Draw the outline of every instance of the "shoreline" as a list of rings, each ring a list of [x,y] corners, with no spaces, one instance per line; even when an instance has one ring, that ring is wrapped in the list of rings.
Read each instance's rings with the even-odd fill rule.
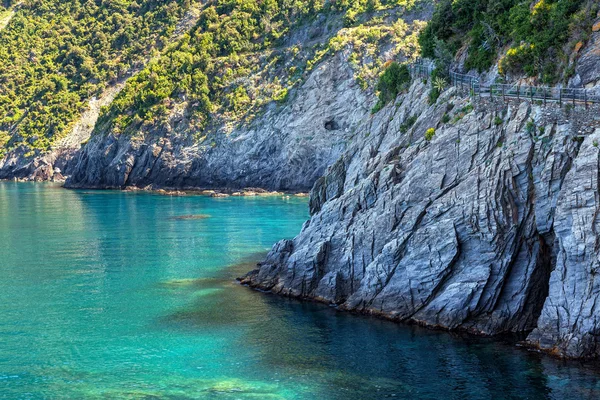
[[[288,293],[280,293],[276,292],[271,289],[266,289],[258,284],[252,284],[250,276],[256,270],[252,270],[246,274],[235,279],[240,285],[263,294],[271,295],[303,302],[317,303],[329,306],[337,311],[357,316],[373,318],[386,321],[405,326],[416,326],[433,331],[445,332],[449,334],[457,334],[466,337],[488,338],[499,343],[504,341],[513,346],[528,352],[545,355],[556,361],[578,362],[583,364],[588,363],[593,367],[600,368],[600,364],[597,364],[600,359],[597,357],[583,357],[579,358],[566,356],[554,348],[548,349],[544,349],[534,345],[526,341],[526,337],[530,331],[516,332],[502,332],[492,335],[477,331],[462,328],[454,329],[445,327],[441,325],[432,325],[419,321],[399,319],[390,314],[378,312],[371,310],[359,310],[346,308],[321,298],[301,296]]]
[[[217,198],[238,197],[274,197],[278,196],[307,198],[311,195],[307,191],[295,190],[273,190],[257,187],[235,188],[222,188],[180,187],[153,187],[150,185],[142,188],[135,186],[118,187],[98,186],[69,186],[65,185],[65,181],[43,180],[38,181],[26,179],[10,178],[3,178],[0,182],[33,183],[49,183],[60,184],[62,188],[69,190],[89,190],[98,191],[111,190],[125,192],[142,192],[173,196],[204,196]]]
[[[363,310],[349,309],[321,298],[301,296],[288,293],[279,293],[252,282],[251,275],[255,270],[245,271],[240,270],[236,273],[246,273],[240,276],[231,276],[231,279],[251,290],[262,293],[303,302],[308,302],[326,305],[333,308],[337,311],[359,316],[374,318],[408,326],[417,326],[431,330],[463,335],[470,337],[481,337],[499,341],[505,339],[512,345],[531,352],[547,355],[556,360],[583,362],[595,362],[600,359],[596,357],[586,357],[578,358],[566,356],[554,348],[544,349],[525,341],[528,331],[520,332],[502,332],[491,335],[483,332],[462,328],[454,329],[445,327],[441,325],[431,325],[421,321],[407,320],[402,320],[390,314],[367,309]],[[199,188],[177,188],[127,187],[123,188],[113,187],[67,187],[59,182],[44,181],[38,182],[29,180],[7,179],[0,179],[0,182],[39,183],[48,183],[61,184],[60,187],[69,190],[87,190],[100,191],[111,190],[135,193],[148,193],[169,196],[203,196],[216,198],[239,197],[309,197],[309,193],[297,191],[272,191],[261,188],[246,188],[242,189],[234,188],[205,189]],[[253,258],[240,263],[248,267],[253,264],[260,263],[261,259],[257,260],[255,254]]]

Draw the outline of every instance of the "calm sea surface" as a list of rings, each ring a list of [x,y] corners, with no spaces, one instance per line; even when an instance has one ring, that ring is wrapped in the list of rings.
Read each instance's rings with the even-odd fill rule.
[[[308,216],[305,198],[245,198],[171,197],[152,194],[65,190],[55,185],[0,183],[0,399],[237,399],[600,399],[600,372],[589,365],[562,362],[489,339],[468,338],[341,313],[327,306],[284,299],[250,290],[235,283],[233,279],[247,271],[278,239],[294,237]]]

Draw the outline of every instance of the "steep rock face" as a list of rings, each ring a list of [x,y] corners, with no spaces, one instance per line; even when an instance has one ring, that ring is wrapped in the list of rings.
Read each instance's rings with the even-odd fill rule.
[[[142,139],[129,136],[95,135],[69,166],[70,179],[66,182],[68,187],[123,187],[128,186],[179,187],[244,187],[257,186],[272,189],[310,189],[315,181],[339,156],[345,148],[346,138],[355,126],[368,115],[373,102],[373,95],[359,88],[354,77],[354,73],[346,59],[348,54],[341,52],[315,69],[296,93],[295,98],[284,107],[273,104],[264,115],[248,126],[243,126],[230,133],[218,132],[211,143],[200,143],[191,136],[184,115],[175,115],[169,126]]]
[[[600,14],[598,14],[589,39],[586,45],[582,50],[579,56],[575,70],[575,75],[572,81],[576,86],[581,86],[591,88],[598,87],[600,84],[598,77],[600,77]]]
[[[597,277],[600,270],[600,250],[599,233],[600,223],[598,216],[600,208],[599,167],[600,159],[598,145],[600,138],[600,129],[593,134],[585,138],[578,155],[566,176],[558,198],[554,220],[554,229],[556,237],[556,267],[550,278],[550,290],[536,328],[529,337],[530,342],[557,353],[577,357],[600,355],[600,312],[596,304],[600,297],[600,284]]]
[[[348,149],[316,184],[311,195],[312,216],[295,239],[279,242],[259,267],[243,279],[246,284],[286,295],[316,299],[337,304],[342,308],[377,314],[394,319],[485,334],[534,331],[529,338],[532,344],[570,356],[591,356],[596,350],[598,284],[594,281],[598,247],[596,214],[598,209],[598,109],[561,111],[557,106],[544,107],[525,103],[496,104],[479,100],[473,112],[467,100],[449,89],[433,107],[427,106],[426,86],[416,82],[408,93],[359,127]],[[430,142],[423,138],[425,130],[436,127],[436,134]],[[418,117],[414,126],[406,130],[406,120],[414,114]]]

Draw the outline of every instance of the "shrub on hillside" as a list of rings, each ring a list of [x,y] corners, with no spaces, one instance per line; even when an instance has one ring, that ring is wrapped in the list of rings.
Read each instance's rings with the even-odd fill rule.
[[[376,89],[379,93],[379,100],[373,110],[374,113],[378,111],[388,103],[396,98],[398,94],[407,89],[411,81],[410,72],[407,65],[394,62],[392,62],[381,75],[377,84]]]
[[[436,131],[435,132],[435,128],[429,128],[425,133],[425,138],[427,141],[431,141],[435,135]]]

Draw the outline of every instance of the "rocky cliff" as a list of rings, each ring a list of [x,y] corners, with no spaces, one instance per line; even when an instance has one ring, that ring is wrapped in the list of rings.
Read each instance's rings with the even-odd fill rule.
[[[230,133],[219,130],[212,134],[213,140],[200,143],[191,135],[188,121],[182,113],[173,115],[168,126],[156,130],[141,138],[124,135],[99,134],[93,137],[75,158],[69,168],[70,178],[67,182],[68,187],[111,187],[120,188],[128,186],[174,188],[198,187],[225,188],[256,187],[287,190],[310,190],[313,184],[339,156],[345,147],[346,138],[355,126],[369,115],[374,99],[372,93],[362,90],[354,78],[354,72],[347,62],[348,53],[341,52],[316,68],[298,90],[293,101],[285,105],[272,104],[263,115],[248,125],[240,125]]]
[[[72,188],[199,188],[228,189],[250,187],[294,191],[308,191],[329,166],[335,162],[347,147],[347,140],[359,123],[368,118],[376,100],[373,85],[387,60],[394,59],[405,60],[416,55],[418,34],[433,11],[433,3],[425,1],[412,8],[387,6],[380,10],[362,15],[353,26],[345,27],[342,13],[332,12],[318,15],[296,26],[287,33],[280,47],[247,53],[242,56],[253,60],[252,68],[235,70],[229,63],[222,66],[225,77],[215,74],[223,82],[231,80],[231,93],[240,88],[252,94],[251,86],[258,88],[253,98],[257,103],[263,92],[283,84],[301,72],[297,82],[285,89],[286,97],[259,105],[249,102],[247,115],[239,109],[237,114],[224,108],[210,118],[208,126],[199,129],[192,117],[197,103],[183,95],[170,97],[167,117],[160,123],[148,123],[116,132],[112,118],[100,119],[84,139],[81,149],[70,151],[62,158],[52,154],[25,155],[26,150],[9,153],[0,163],[0,178],[53,179],[57,166],[67,179],[65,186]],[[229,75],[242,74],[236,80]]]
[[[74,130],[76,137],[49,154],[28,155],[28,149],[17,149],[0,161],[0,178],[21,177],[44,180],[70,175],[67,187],[124,188],[232,188],[255,187],[280,190],[312,190],[310,202],[311,218],[296,238],[279,242],[257,268],[242,280],[251,286],[285,295],[320,300],[348,310],[375,314],[396,320],[487,335],[515,332],[527,334],[529,345],[569,357],[599,356],[600,312],[595,309],[600,290],[596,277],[600,262],[598,241],[600,108],[470,98],[454,88],[447,89],[433,106],[427,101],[431,86],[419,81],[393,103],[371,116],[375,95],[360,73],[378,71],[387,59],[403,60],[412,53],[409,37],[420,30],[420,21],[431,18],[432,6],[427,3],[407,14],[388,10],[346,31],[339,15],[321,16],[289,35],[282,47],[254,55],[259,70],[231,84],[251,87],[265,77],[280,82],[284,76],[281,71],[307,66],[299,82],[283,100],[266,103],[258,116],[246,124],[220,120],[206,128],[200,141],[188,114],[193,105],[183,95],[171,98],[167,124],[146,124],[139,131],[117,132],[99,126],[91,133],[100,110],[91,106],[90,125],[84,117]],[[598,87],[600,25],[595,24],[586,46],[577,48],[571,86]],[[117,91],[98,100],[99,105],[110,105]],[[274,53],[281,53],[281,63],[268,61]]]
[[[315,185],[310,202],[312,216],[295,239],[280,241],[258,268],[242,280],[251,286],[294,297],[309,298],[335,304],[344,309],[375,314],[396,320],[490,335],[511,332],[529,333],[528,344],[569,357],[591,357],[599,355],[600,312],[596,308],[600,287],[596,277],[600,264],[598,227],[600,114],[596,108],[545,106],[526,102],[496,103],[487,98],[470,100],[453,89],[447,90],[433,107],[427,104],[427,86],[416,81],[408,93],[357,128],[348,149]]]

